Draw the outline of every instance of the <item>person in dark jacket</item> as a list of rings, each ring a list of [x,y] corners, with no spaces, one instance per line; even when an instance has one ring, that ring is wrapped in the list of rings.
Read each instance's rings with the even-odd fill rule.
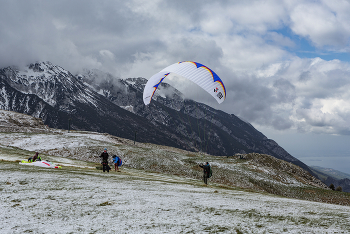
[[[211,177],[211,170],[209,162],[205,162],[207,163],[204,165],[199,165],[202,169],[203,167],[203,179],[205,184],[207,184],[207,179]]]
[[[108,173],[110,168],[109,166],[108,163],[109,154],[108,156],[107,150],[105,147],[103,154],[102,152],[100,156],[99,156],[102,160],[103,171],[104,173],[107,170]]]
[[[35,162],[38,158],[39,153],[37,151],[36,153],[33,157],[33,162]]]
[[[29,162],[41,161],[41,157],[40,157],[38,152],[36,152],[36,154],[32,157],[29,158],[28,161]]]

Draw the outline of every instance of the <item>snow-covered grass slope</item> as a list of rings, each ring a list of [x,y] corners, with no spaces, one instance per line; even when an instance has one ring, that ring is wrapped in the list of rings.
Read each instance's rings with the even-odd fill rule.
[[[236,233],[350,233],[348,224],[350,220],[350,197],[349,193],[331,191],[300,168],[294,165],[267,155],[249,154],[244,160],[237,157],[220,157],[190,152],[174,148],[150,144],[145,144],[94,132],[80,132],[51,129],[39,124],[30,125],[31,132],[22,123],[34,121],[33,117],[22,115],[20,120],[10,122],[23,126],[10,133],[5,120],[0,128],[0,190],[1,194],[0,233],[21,233],[25,232],[44,233],[67,233],[71,232],[96,233]],[[111,155],[117,154],[124,160],[121,172],[104,173],[95,167],[100,165],[98,157],[105,147]],[[37,150],[44,159],[62,165],[63,169],[45,169],[18,165],[18,162],[34,155]],[[209,179],[209,186],[203,186],[201,179],[202,171],[198,164],[207,161],[211,163],[213,170],[213,177]],[[13,115],[9,112],[3,115]]]
[[[323,203],[306,201],[284,198],[271,195],[226,188],[213,184],[206,187],[200,181],[176,176],[141,171],[125,167],[120,173],[116,172],[105,173],[96,170],[65,167],[60,170],[29,167],[24,166],[19,167],[17,163],[1,162],[0,167],[0,210],[0,233],[7,233],[168,233],[349,233],[350,207]]]

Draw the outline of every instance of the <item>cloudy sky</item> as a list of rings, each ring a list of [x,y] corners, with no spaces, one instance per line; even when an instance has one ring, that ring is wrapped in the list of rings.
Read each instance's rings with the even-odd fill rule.
[[[350,173],[350,83],[350,2],[345,0],[285,0],[249,1],[165,0],[91,1],[87,0],[51,1],[0,0],[0,67],[15,65],[21,66],[34,61],[50,61],[76,74],[84,68],[95,68],[109,72],[119,78],[136,77],[150,77],[165,67],[179,61],[195,61],[205,64],[217,73],[225,84],[227,91],[227,99],[219,106],[214,99],[197,89],[189,88],[187,82],[172,80],[168,81],[190,97],[206,103],[214,107],[236,115],[251,123],[268,137],[274,139],[289,152],[309,165],[329,166]]]

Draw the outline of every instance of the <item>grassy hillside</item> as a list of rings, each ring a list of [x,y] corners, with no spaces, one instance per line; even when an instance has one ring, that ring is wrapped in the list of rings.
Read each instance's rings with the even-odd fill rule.
[[[141,171],[177,176],[202,181],[202,169],[197,165],[209,161],[213,170],[213,176],[209,179],[209,183],[228,188],[237,188],[250,191],[265,192],[286,197],[344,205],[350,205],[350,194],[328,190],[321,182],[299,167],[268,155],[254,154],[248,154],[244,160],[237,157],[222,157],[184,151],[174,148],[155,145],[138,143],[134,145],[132,141],[101,134],[77,132],[61,132],[59,133],[29,133],[1,133],[0,137],[3,144],[0,149],[0,153],[2,160],[10,161],[26,159],[34,154],[34,151],[39,151],[43,159],[47,159],[65,166],[69,160],[68,165],[89,165],[93,167],[99,166],[99,156],[103,148],[107,147],[110,154],[117,154],[123,159],[123,168],[132,168]]]
[[[99,166],[100,160],[99,156],[105,147],[111,155],[116,154],[122,158],[124,168],[136,169],[141,172],[150,172],[187,178],[199,181],[202,179],[202,170],[198,165],[207,161],[212,165],[213,175],[209,180],[209,184],[215,184],[222,187],[243,189],[244,190],[268,193],[286,197],[343,205],[350,205],[350,193],[332,191],[323,183],[298,166],[275,158],[271,156],[255,153],[244,155],[244,159],[237,156],[228,157],[216,156],[200,153],[195,153],[175,148],[146,143],[140,143],[106,134],[91,132],[73,131],[69,132],[62,130],[48,128],[29,116],[21,115],[20,119],[12,114],[4,113],[0,120],[0,159],[6,161],[13,161],[26,159],[34,155],[34,152],[39,152],[43,159],[48,159],[64,166],[68,159],[70,165],[83,165],[88,164],[94,167]],[[7,123],[6,118],[15,119],[11,121],[11,129]]]
[[[23,118],[17,121],[11,121],[11,126],[0,116],[0,206],[1,233],[159,233],[350,233],[348,222],[350,218],[350,193],[337,192],[326,188],[324,184],[299,167],[268,155],[254,154],[226,157],[190,152],[170,147],[140,143],[99,133],[68,131],[47,128],[39,122]],[[110,155],[118,154],[124,162],[120,172],[104,173],[96,168],[100,166],[99,155],[106,146]],[[37,150],[42,158],[61,165],[63,169],[50,169],[17,164],[21,161],[33,156]],[[202,169],[197,165],[208,161],[212,165],[213,174],[207,187],[202,183]]]

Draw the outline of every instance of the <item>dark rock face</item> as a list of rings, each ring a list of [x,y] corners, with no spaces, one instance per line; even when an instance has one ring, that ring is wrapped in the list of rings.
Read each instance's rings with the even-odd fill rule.
[[[185,99],[179,91],[165,83],[161,83],[150,105],[146,106],[143,103],[143,88],[148,80],[140,78],[117,79],[110,75],[97,70],[85,70],[82,74],[74,75],[60,67],[47,62],[30,64],[25,71],[12,67],[0,69],[0,105],[1,109],[14,111],[31,115],[42,119],[45,124],[51,127],[67,129],[70,122],[70,129],[86,130],[109,133],[123,138],[134,139],[135,135],[137,141],[166,145],[194,151],[200,151],[215,155],[227,156],[237,153],[249,153],[253,152],[271,155],[277,158],[293,163],[310,171],[306,165],[289,154],[274,141],[267,138],[250,124],[243,121],[234,115],[217,110],[201,103]]]

